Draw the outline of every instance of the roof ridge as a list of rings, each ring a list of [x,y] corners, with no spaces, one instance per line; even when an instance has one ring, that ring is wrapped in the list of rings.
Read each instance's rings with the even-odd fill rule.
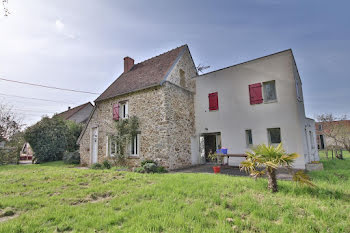
[[[291,48],[283,50],[274,53],[258,57],[255,58],[250,60],[247,60],[243,62],[238,63],[215,70],[211,71],[207,73],[201,74],[194,77],[206,76],[205,75],[213,73],[219,71],[234,67],[248,63],[252,62],[269,57],[273,56],[289,51],[293,54],[293,60],[294,58],[293,52]]]
[[[186,44],[184,44],[182,45],[167,51],[160,54],[147,59],[138,63],[133,66],[135,66],[150,60],[166,54],[171,52],[182,47],[187,46],[189,45]]]
[[[56,114],[59,116],[61,116],[67,113],[71,112],[71,114],[68,114],[67,118],[68,116],[68,118],[74,114],[77,113],[73,111],[77,110],[77,112],[81,110],[84,107],[89,104],[91,104],[92,105],[90,101],[88,102],[87,102],[83,104],[77,106],[69,109],[60,113]]]

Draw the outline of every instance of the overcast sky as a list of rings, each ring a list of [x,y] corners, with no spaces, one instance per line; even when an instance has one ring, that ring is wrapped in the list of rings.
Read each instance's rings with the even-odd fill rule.
[[[64,0],[9,0],[10,16],[4,17],[0,8],[0,77],[10,79],[60,87],[101,93],[123,72],[123,57],[128,56],[134,58],[136,63],[184,44],[188,44],[195,62],[212,66],[206,71],[211,71],[290,48],[294,53],[303,84],[306,114],[311,118],[321,113],[350,114],[350,79],[348,70],[350,51],[350,1],[295,1],[276,0],[194,1],[160,1]],[[40,119],[41,114],[65,111],[68,107],[95,100],[97,95],[76,93],[52,90],[0,81],[0,101],[7,103],[23,116],[25,123],[30,124]],[[59,101],[64,103],[47,102],[13,97],[6,97],[1,94],[6,94]]]

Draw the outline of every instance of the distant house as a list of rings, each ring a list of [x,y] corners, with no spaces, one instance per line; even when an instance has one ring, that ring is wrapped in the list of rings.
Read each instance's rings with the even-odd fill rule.
[[[78,123],[86,123],[93,109],[93,105],[89,102],[86,103],[73,108],[69,107],[68,106],[68,110],[61,113],[57,114],[57,116],[61,117],[66,120],[70,120],[75,122]]]
[[[340,120],[342,121],[321,122],[316,122],[315,127],[316,125],[316,136],[317,144],[319,149],[325,149],[333,147],[336,149],[342,148],[344,147],[341,143],[337,142],[332,138],[326,135],[332,134],[336,134],[338,132],[336,131],[344,130],[344,128],[347,128],[349,133],[350,129],[350,120]]]
[[[124,71],[95,101],[95,107],[78,141],[80,146],[81,163],[89,165],[114,157],[119,147],[112,137],[116,132],[115,121],[122,121],[130,116],[136,116],[139,120],[139,132],[128,142],[127,153],[127,163],[131,166],[139,166],[141,161],[151,158],[170,170],[208,162],[208,153],[222,147],[226,147],[229,154],[243,154],[253,146],[262,143],[276,145],[281,142],[288,153],[296,152],[301,155],[295,163],[295,167],[304,169],[306,164],[319,158],[316,145],[315,126],[314,120],[305,117],[302,85],[292,51],[288,50],[201,75],[198,74],[188,46],[184,45],[137,64],[129,57],[124,57]],[[239,160],[232,158],[229,165],[238,165]]]

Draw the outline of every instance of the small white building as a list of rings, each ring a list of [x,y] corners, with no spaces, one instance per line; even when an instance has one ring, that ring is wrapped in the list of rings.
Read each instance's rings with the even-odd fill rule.
[[[221,146],[227,148],[229,154],[242,154],[254,146],[262,143],[276,145],[281,142],[288,153],[296,152],[301,155],[294,164],[296,168],[305,169],[305,164],[319,159],[315,134],[315,121],[305,117],[302,84],[293,55],[292,50],[286,50],[281,52],[218,70],[195,77],[196,82],[195,107],[195,123],[196,133],[192,140],[192,164],[198,164],[205,163],[209,151],[214,151]],[[230,158],[229,165],[238,165],[244,158]]]

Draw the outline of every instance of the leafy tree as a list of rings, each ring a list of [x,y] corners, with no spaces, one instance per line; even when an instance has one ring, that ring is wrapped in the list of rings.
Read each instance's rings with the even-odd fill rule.
[[[268,179],[268,188],[273,192],[277,192],[278,190],[276,173],[278,167],[285,167],[290,169],[295,160],[295,159],[300,156],[296,153],[287,154],[280,143],[277,147],[270,145],[261,144],[256,147],[250,152],[246,152],[247,156],[247,159],[241,163],[240,168],[248,173],[252,176],[256,178],[266,174]],[[293,180],[297,181],[301,183],[306,184],[313,186],[309,177],[305,173],[301,172],[296,172],[294,176]]]
[[[81,133],[83,127],[82,124],[75,123],[74,121],[69,121],[69,119],[66,123],[68,128],[67,141],[67,151],[72,152],[73,152],[79,149],[79,145],[77,144],[77,140]]]
[[[68,145],[67,140],[69,137],[69,129],[65,121],[58,117],[49,118],[44,116],[41,121],[30,127],[25,131],[25,137],[26,141],[30,144],[34,152],[34,155],[37,163],[45,162],[50,161],[61,160],[66,149]]]

